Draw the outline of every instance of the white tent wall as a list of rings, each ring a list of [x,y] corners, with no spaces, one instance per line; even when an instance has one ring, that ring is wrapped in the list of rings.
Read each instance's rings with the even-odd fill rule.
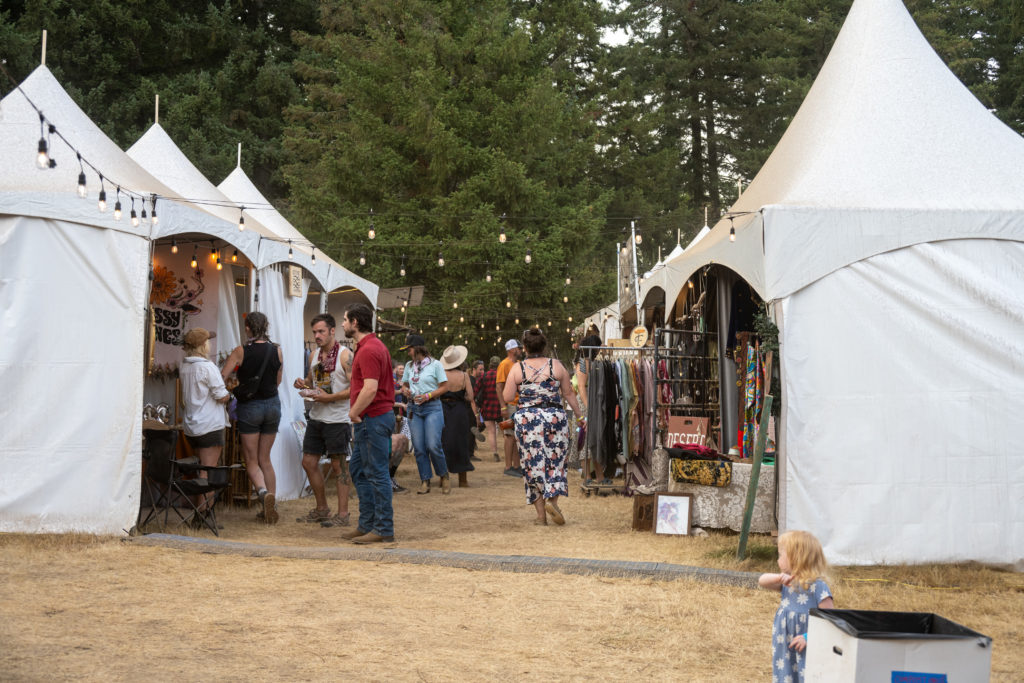
[[[808,528],[822,540],[830,561],[842,564],[979,561],[1024,566],[1024,456],[1013,442],[1024,426],[1024,244],[993,240],[954,240],[918,245],[876,256],[843,268],[781,301],[784,326],[780,341],[787,412],[784,425],[785,473],[784,528]]]
[[[0,221],[0,431],[0,532],[83,532],[114,535],[133,527],[138,511],[140,489],[143,352],[149,254],[149,241],[126,233],[65,222],[20,216],[1,216]]]
[[[283,362],[281,383],[278,391],[281,402],[282,414],[278,435],[271,452],[271,458],[277,479],[276,494],[280,500],[296,499],[301,495],[305,477],[301,464],[301,445],[292,424],[298,420],[305,421],[303,401],[292,385],[295,378],[303,376],[304,366],[303,314],[310,283],[308,278],[303,279],[302,297],[291,297],[286,294],[283,266],[272,266],[259,271],[260,285],[259,309],[268,317],[270,338],[281,347]]]

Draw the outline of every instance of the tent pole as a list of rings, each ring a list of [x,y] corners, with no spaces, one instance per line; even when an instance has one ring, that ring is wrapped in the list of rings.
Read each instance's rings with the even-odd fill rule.
[[[47,31],[45,28],[42,32],[41,60],[41,65],[46,66],[47,37]]]

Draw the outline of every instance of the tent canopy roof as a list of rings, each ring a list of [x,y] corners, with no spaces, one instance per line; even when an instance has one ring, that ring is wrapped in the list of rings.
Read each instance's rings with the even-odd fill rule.
[[[753,181],[730,210],[733,220],[721,219],[710,233],[661,270],[668,295],[673,299],[692,272],[710,263],[722,263],[737,272],[765,299],[781,298],[837,269],[870,256],[922,242],[973,237],[1024,240],[1024,139],[996,118],[952,74],[924,38],[900,0],[855,0],[826,62],[782,139]],[[729,242],[730,226],[736,229],[736,243]]]

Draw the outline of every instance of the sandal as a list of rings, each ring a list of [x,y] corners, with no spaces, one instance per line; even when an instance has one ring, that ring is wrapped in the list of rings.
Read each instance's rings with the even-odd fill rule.
[[[318,508],[312,508],[306,516],[296,518],[297,522],[302,523],[320,523],[331,518],[331,513],[329,508],[322,510]]]
[[[548,502],[545,505],[545,509],[548,516],[554,521],[556,525],[565,525],[565,520],[564,515],[558,507],[552,503]]]
[[[350,514],[346,514],[342,516],[338,514],[334,514],[334,515],[326,519],[320,521],[321,527],[341,527],[350,526]]]

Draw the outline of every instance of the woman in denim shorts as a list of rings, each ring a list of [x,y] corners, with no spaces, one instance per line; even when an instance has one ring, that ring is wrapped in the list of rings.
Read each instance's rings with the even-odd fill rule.
[[[235,347],[221,370],[225,378],[236,370],[238,383],[242,384],[258,375],[265,361],[265,369],[255,394],[246,401],[239,397],[236,409],[237,425],[248,475],[258,494],[263,509],[256,516],[270,525],[278,521],[276,506],[276,476],[269,456],[276,437],[281,417],[281,406],[278,390],[282,377],[283,362],[280,347],[269,340],[268,333],[269,323],[264,313],[252,312],[246,317],[245,330],[249,340],[244,346]]]

